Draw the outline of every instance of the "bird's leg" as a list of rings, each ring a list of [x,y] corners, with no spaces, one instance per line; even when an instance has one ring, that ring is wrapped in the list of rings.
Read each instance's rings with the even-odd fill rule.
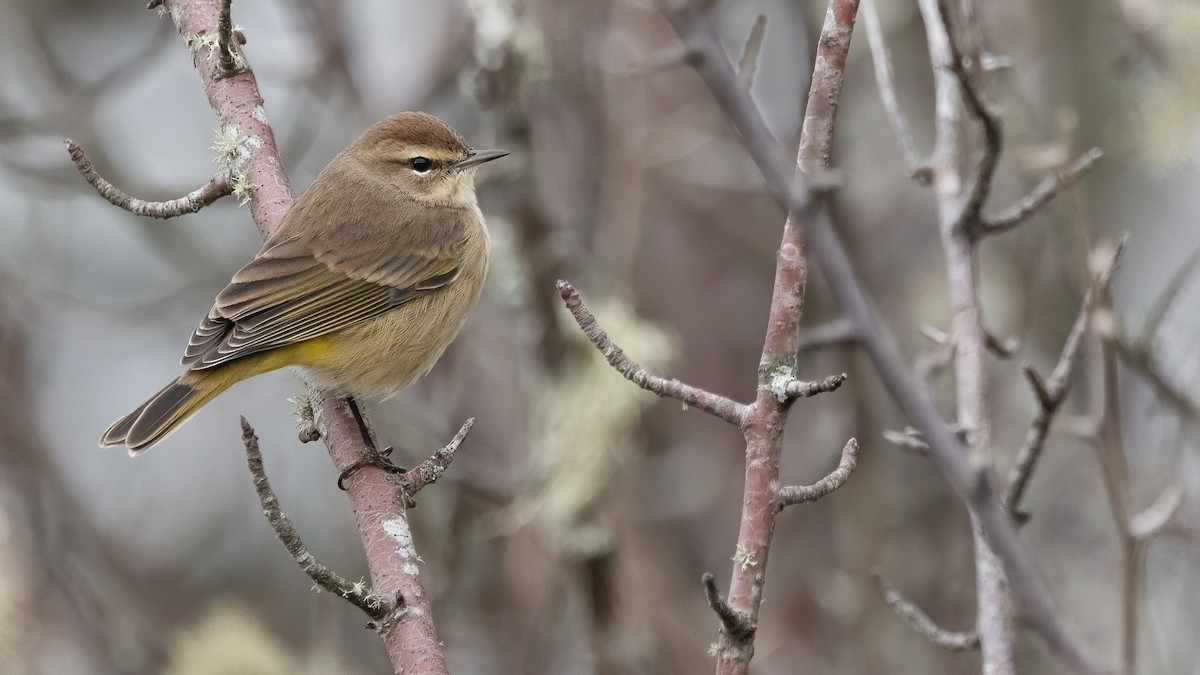
[[[338,478],[338,488],[345,490],[344,481],[356,471],[366,466],[375,466],[391,474],[402,474],[407,470],[396,465],[388,458],[394,448],[390,446],[381,451],[379,450],[372,432],[361,411],[355,398],[347,397],[346,402],[359,427],[365,447],[363,456],[341,472]]]

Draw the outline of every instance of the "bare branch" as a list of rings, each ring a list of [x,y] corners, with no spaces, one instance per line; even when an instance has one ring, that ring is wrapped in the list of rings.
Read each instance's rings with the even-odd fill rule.
[[[862,7],[863,17],[873,61],[877,88],[889,122],[900,146],[907,175],[921,185],[929,186],[932,182],[932,170],[928,161],[918,156],[907,119],[900,107],[894,87],[894,73],[890,56],[884,41],[877,11],[872,0],[867,0]]]
[[[935,645],[952,652],[974,651],[980,649],[979,633],[974,629],[967,631],[952,631],[939,626],[922,610],[890,585],[879,570],[874,570],[872,574],[878,589],[886,603],[892,608],[894,612],[914,629]]]
[[[1012,206],[993,216],[981,216],[978,233],[985,236],[1007,232],[1021,225],[1066,188],[1074,184],[1088,173],[1103,155],[1101,148],[1095,147],[1082,155],[1061,171],[1040,181],[1029,193]]]
[[[911,426],[906,426],[903,430],[885,429],[882,433],[883,438],[894,445],[898,448],[908,453],[926,456],[930,454],[930,447],[921,437],[920,431]]]
[[[475,418],[468,418],[447,445],[438,450],[432,455],[414,468],[405,472],[401,481],[405,495],[410,498],[426,486],[437,481],[453,461],[459,447],[470,432],[475,422]]]
[[[944,29],[951,60],[949,64],[960,85],[960,90],[968,108],[983,128],[985,147],[977,162],[966,189],[967,196],[959,216],[959,224],[972,227],[978,222],[980,211],[990,192],[1002,145],[1002,135],[1000,121],[987,106],[966,68],[966,62],[954,36],[954,31],[951,25],[946,0],[938,0],[938,12]]]
[[[829,376],[819,381],[812,381],[790,380],[779,389],[788,398],[808,398],[823,393],[835,391],[844,383],[848,376],[844,373]]]
[[[744,422],[746,406],[720,395],[685,384],[675,379],[666,379],[650,373],[634,362],[617,346],[613,344],[606,332],[602,329],[573,286],[569,282],[558,280],[557,288],[566,307],[587,338],[601,353],[609,364],[628,380],[636,385],[661,397],[670,397],[722,419],[740,428]]]
[[[827,347],[846,346],[853,346],[857,339],[857,335],[854,324],[851,320],[845,317],[840,317],[809,328],[803,334],[799,348],[800,353],[813,352]]]
[[[761,52],[765,37],[768,20],[766,14],[759,14],[746,41],[741,58],[738,65],[738,77],[744,87],[748,90],[752,88]]]
[[[1162,531],[1168,526],[1183,504],[1185,493],[1184,488],[1177,482],[1166,487],[1152,505],[1133,515],[1129,520],[1128,529],[1130,536],[1139,541],[1145,541]]]
[[[65,142],[72,161],[80,173],[99,195],[112,204],[137,215],[160,219],[167,219],[196,212],[233,192],[232,184],[226,173],[219,173],[203,186],[182,197],[167,201],[155,202],[142,200],[128,195],[107,181],[97,172],[81,147],[66,138]]]
[[[816,501],[843,486],[847,481],[857,465],[859,446],[855,438],[850,438],[843,448],[838,466],[829,474],[812,485],[802,486],[777,486],[775,490],[774,509],[778,512],[789,506]]]
[[[727,601],[721,595],[717,589],[714,576],[706,572],[702,577],[708,604],[721,620],[723,633],[736,640],[745,640],[755,633],[756,628],[746,615],[731,608]]]
[[[376,620],[383,618],[395,607],[393,602],[373,592],[366,582],[352,583],[318,562],[306,548],[287,515],[283,512],[267,478],[257,436],[245,417],[241,417],[242,438],[255,488],[266,518],[278,538],[304,573],[319,587],[347,600]]]
[[[1058,360],[1049,378],[1044,381],[1030,366],[1025,366],[1024,371],[1037,400],[1037,411],[1009,473],[1008,488],[1004,497],[1005,508],[1019,517],[1020,503],[1042,451],[1051,423],[1067,396],[1085,334],[1100,294],[1106,291],[1119,262],[1124,245],[1123,241],[1101,253],[1108,257],[1096,273],[1085,295],[1077,317],[1065,341]]]

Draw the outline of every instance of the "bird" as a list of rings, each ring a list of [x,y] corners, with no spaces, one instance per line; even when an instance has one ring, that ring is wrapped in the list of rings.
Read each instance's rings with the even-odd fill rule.
[[[376,123],[330,161],[284,215],[280,225],[250,262],[235,273],[191,336],[181,360],[185,372],[136,409],[114,422],[100,438],[101,447],[124,445],[134,457],[162,441],[217,395],[244,379],[289,366],[297,366],[312,385],[354,398],[393,394],[430,370],[458,333],[481,294],[488,268],[489,234],[475,192],[475,172],[483,164],[510,154],[502,150],[474,150],[450,125],[424,112],[399,112]]]

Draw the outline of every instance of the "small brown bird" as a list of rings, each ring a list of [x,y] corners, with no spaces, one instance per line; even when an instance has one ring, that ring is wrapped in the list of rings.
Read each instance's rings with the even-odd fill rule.
[[[184,373],[138,408],[114,423],[101,437],[100,446],[126,445],[133,456],[161,441],[216,396],[240,380],[287,366],[301,366],[314,384],[352,396],[385,394],[401,389],[431,368],[459,331],[480,295],[487,269],[489,236],[475,196],[474,176],[477,166],[509,154],[501,150],[475,151],[450,127],[431,115],[407,111],[379,121],[329,163],[283,218],[282,223],[253,260],[235,274],[191,337],[183,357]]]

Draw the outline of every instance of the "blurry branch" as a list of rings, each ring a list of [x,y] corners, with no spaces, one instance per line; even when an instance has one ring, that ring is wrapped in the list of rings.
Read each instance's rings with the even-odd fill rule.
[[[475,418],[468,418],[449,442],[415,467],[406,471],[400,480],[402,489],[406,497],[411,498],[423,488],[437,481],[453,461],[460,446],[470,432],[475,422]]]
[[[167,219],[196,212],[233,192],[233,186],[227,173],[223,172],[217,174],[206,184],[182,197],[173,200],[156,202],[142,200],[128,195],[104,179],[95,169],[81,147],[68,138],[65,142],[72,161],[80,173],[99,195],[112,204],[137,215],[160,219]]]
[[[856,439],[852,438],[847,441],[842,451],[839,463],[835,470],[814,484],[805,486],[777,486],[775,490],[774,509],[778,512],[789,506],[815,501],[840,488],[846,483],[857,465],[859,446]]]
[[[984,236],[1006,232],[1019,226],[1047,204],[1064,189],[1072,185],[1087,174],[1104,154],[1099,147],[1095,147],[1086,152],[1057,174],[1045,178],[1014,205],[995,215],[982,217],[979,224],[979,233]]]
[[[763,14],[758,15],[744,46],[742,55],[738,64],[738,78],[747,90],[752,89],[768,24],[767,16]]]
[[[802,337],[799,349],[801,353],[812,352],[829,347],[842,346],[853,346],[857,340],[857,335],[853,321],[845,317],[840,317],[809,328]]]
[[[906,598],[890,584],[879,570],[873,570],[872,575],[878,589],[884,600],[898,616],[933,644],[943,649],[954,652],[973,651],[979,649],[980,644],[978,632],[974,629],[967,631],[951,631],[940,626],[915,604]]]
[[[688,406],[697,408],[740,428],[745,422],[747,407],[723,396],[686,384],[675,379],[666,379],[648,372],[632,360],[617,346],[613,344],[606,332],[600,327],[595,318],[573,286],[568,282],[560,280],[557,284],[558,291],[566,307],[588,339],[601,353],[609,364],[625,378],[639,387],[659,396],[673,398]]]
[[[1172,306],[1187,282],[1200,267],[1200,248],[1196,248],[1187,258],[1171,278],[1162,292],[1155,300],[1149,313],[1141,334],[1136,343],[1139,347],[1147,348],[1151,346]]]
[[[268,481],[258,440],[254,430],[245,418],[241,416],[242,439],[256,492],[266,518],[278,538],[304,573],[309,576],[318,587],[345,599],[366,613],[373,620],[379,620],[394,609],[394,603],[375,593],[363,582],[353,583],[342,577],[322,564],[308,551],[287,515],[283,512],[278,500]]]
[[[1023,520],[1024,516],[1020,510],[1020,503],[1041,453],[1052,422],[1067,397],[1087,328],[1092,321],[1099,295],[1105,292],[1111,282],[1124,247],[1124,240],[1095,254],[1104,257],[1086,292],[1077,317],[1064,343],[1058,360],[1049,377],[1045,380],[1029,365],[1023,366],[1023,371],[1035,395],[1036,413],[1009,474],[1007,491],[1004,497],[1004,506],[1018,519]]]
[[[998,500],[989,473],[969,464],[958,442],[924,390],[908,369],[892,337],[875,310],[827,215],[806,191],[794,192],[794,179],[759,110],[741,86],[712,26],[696,7],[686,4],[666,11],[669,20],[691,55],[689,60],[735,128],[766,181],[770,193],[786,209],[814,219],[806,223],[811,242],[837,302],[854,323],[861,344],[896,403],[914,425],[922,430],[934,461],[954,491],[971,510],[1007,568],[1027,621],[1046,641],[1049,647],[1078,672],[1096,672],[1063,629],[1051,604],[1039,570],[1018,542],[1012,521]]]
[[[927,160],[920,157],[917,152],[907,119],[900,107],[895,90],[892,62],[884,40],[876,7],[873,0],[865,0],[862,9],[864,22],[873,62],[877,88],[889,122],[900,146],[907,175],[919,184],[929,186],[932,181],[932,169]]]

